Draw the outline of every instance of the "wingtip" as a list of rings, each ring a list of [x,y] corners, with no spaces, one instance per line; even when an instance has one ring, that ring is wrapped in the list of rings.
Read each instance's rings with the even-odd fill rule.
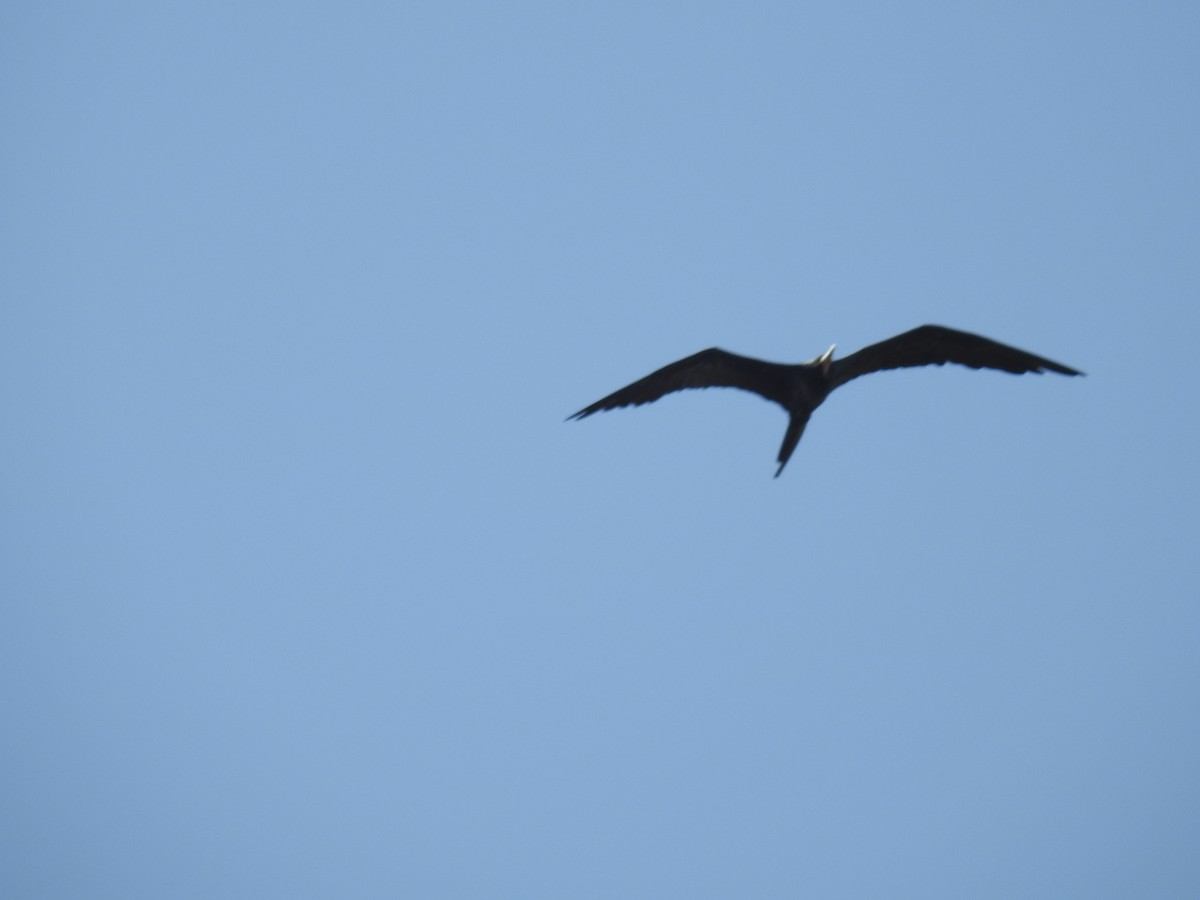
[[[1086,377],[1086,373],[1061,364],[1057,364],[1054,366],[1046,366],[1043,370],[1039,370],[1039,374],[1043,371],[1049,371],[1069,377]]]

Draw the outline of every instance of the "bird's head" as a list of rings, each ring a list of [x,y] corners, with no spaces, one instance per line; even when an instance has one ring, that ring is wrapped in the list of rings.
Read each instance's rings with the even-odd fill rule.
[[[828,376],[830,371],[832,358],[836,345],[831,345],[830,348],[818,357],[812,360],[810,364],[819,369],[823,375]]]

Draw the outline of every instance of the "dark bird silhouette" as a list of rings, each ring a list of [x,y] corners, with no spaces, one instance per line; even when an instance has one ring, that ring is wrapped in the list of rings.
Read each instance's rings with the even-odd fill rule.
[[[926,325],[866,347],[838,361],[832,358],[834,347],[811,361],[798,364],[779,364],[738,355],[713,347],[670,364],[576,412],[567,419],[583,419],[599,411],[649,403],[675,391],[695,388],[732,387],[750,391],[782,406],[790,418],[778,456],[777,478],[782,472],[799,441],[810,416],[833,390],[860,376],[882,370],[954,363],[976,369],[989,368],[1016,374],[1050,371],[1069,376],[1083,375],[1080,371],[1050,360],[980,336],[935,325]]]

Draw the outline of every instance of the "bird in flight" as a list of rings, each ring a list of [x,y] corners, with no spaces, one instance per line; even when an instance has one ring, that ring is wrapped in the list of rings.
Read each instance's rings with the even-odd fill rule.
[[[768,362],[710,348],[668,365],[572,414],[567,420],[579,420],[601,411],[650,403],[670,393],[686,389],[716,387],[732,387],[750,391],[782,406],[790,418],[778,456],[779,467],[774,476],[779,477],[796,447],[812,413],[834,389],[864,374],[891,369],[953,363],[976,369],[995,369],[1015,374],[1053,372],[1068,376],[1083,375],[1081,371],[981,336],[936,325],[925,325],[866,347],[842,359],[833,359],[834,346],[811,361],[792,365]]]

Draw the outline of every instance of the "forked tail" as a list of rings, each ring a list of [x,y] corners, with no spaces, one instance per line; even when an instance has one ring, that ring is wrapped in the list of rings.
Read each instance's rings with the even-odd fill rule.
[[[776,479],[781,474],[789,459],[799,442],[809,418],[809,414],[792,414],[778,456],[779,467],[775,475]]]

